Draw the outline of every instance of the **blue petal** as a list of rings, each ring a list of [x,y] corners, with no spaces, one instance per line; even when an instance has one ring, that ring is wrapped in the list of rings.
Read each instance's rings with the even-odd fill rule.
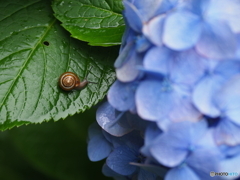
[[[232,173],[230,172],[238,173],[238,175],[239,175],[240,169],[240,155],[238,155],[231,158],[228,158],[221,161],[220,165],[220,169],[219,172],[225,172]],[[235,176],[235,177],[239,177],[239,176]]]
[[[127,1],[123,1],[125,9],[124,14],[124,15],[126,18],[128,22],[129,26],[137,32],[141,33],[142,27],[142,23],[141,16],[137,8],[132,4]]]
[[[173,123],[166,132],[170,135],[169,136],[174,138],[176,136],[177,139],[179,139],[179,142],[183,142],[188,144],[187,149],[190,150],[191,150],[192,146],[194,146],[206,133],[208,129],[208,125],[205,119],[201,119],[200,121],[196,122],[192,122],[186,121],[178,123]],[[184,145],[178,145],[184,147],[186,146]],[[177,144],[177,140],[175,143]]]
[[[132,55],[135,49],[135,46],[133,41],[129,42],[122,48],[120,53],[119,54],[119,55],[114,64],[114,67],[117,68],[121,68],[124,64],[125,63],[130,60],[131,60]]]
[[[99,161],[107,157],[110,153],[112,149],[112,147],[110,143],[105,139],[103,135],[99,135],[99,136],[92,137],[88,143],[88,156],[91,161]]]
[[[138,10],[141,15],[142,18],[144,22],[146,22],[150,20],[152,18],[162,13],[163,13],[169,9],[175,4],[177,0],[146,0],[138,0],[133,2],[135,3],[134,4]]]
[[[151,144],[156,137],[162,133],[162,130],[158,128],[159,127],[155,124],[157,123],[151,123],[146,130],[145,135],[145,145],[147,145]]]
[[[149,157],[151,156],[150,149],[151,146],[155,138],[163,132],[158,128],[159,127],[155,124],[157,123],[151,123],[147,128],[145,132],[145,139],[144,143],[145,143],[143,147],[142,146],[141,151],[145,156]]]
[[[209,116],[214,117],[218,116],[220,113],[220,108],[216,105],[218,104],[215,100],[217,96],[215,95],[218,91],[228,79],[229,79],[240,72],[240,62],[235,60],[226,60],[228,61],[223,61],[214,66],[214,72],[212,69],[196,86],[193,95],[193,101],[194,103],[201,112]]]
[[[234,33],[239,33],[240,31],[240,25],[239,21],[240,17],[240,10],[239,12],[240,6],[240,2],[237,0],[233,0],[229,1],[225,0],[219,0],[215,1],[210,1],[210,2],[209,6],[206,12],[206,17],[210,19],[211,18],[219,20],[225,21],[229,24],[231,28]]]
[[[145,131],[148,126],[150,122],[148,121],[146,121],[140,118],[137,114],[138,113],[131,114],[133,113],[129,113],[130,115],[129,119],[128,117],[129,121],[129,124],[137,130],[141,132],[145,132]]]
[[[209,129],[205,132],[206,133],[201,135],[203,136],[196,141],[195,142],[195,147],[192,148],[192,150],[200,149],[203,148],[203,149],[206,148],[212,149],[216,148],[217,150],[218,146],[217,147],[216,143],[213,136],[213,129],[211,128],[207,128]]]
[[[240,125],[240,90],[239,92],[240,86],[240,75],[235,75],[237,76],[234,76],[226,83],[224,85],[219,91],[216,95],[216,103],[221,110],[226,114],[226,116],[239,125]]]
[[[173,85],[169,82],[165,81],[149,80],[144,80],[139,86],[136,93],[136,103],[137,109],[139,116],[145,119],[152,121],[161,121],[162,119],[169,118],[175,121],[180,121],[187,120],[194,121],[198,120],[201,115],[195,108],[191,103],[191,100],[188,92],[183,92],[185,91],[181,86]]]
[[[202,115],[197,109],[193,106],[191,97],[187,95],[181,95],[180,93],[176,92],[172,95],[172,99],[171,99],[173,106],[172,105],[172,110],[170,111],[168,116],[170,120],[177,122],[182,121],[190,121],[195,122],[201,119]]]
[[[105,164],[104,164],[102,168],[102,172],[105,176],[110,177],[112,177],[116,180],[128,180],[127,177],[126,177],[115,172],[111,169]]]
[[[182,165],[182,166],[174,168],[168,171],[167,176],[166,174],[165,180],[200,180],[200,178],[195,174],[193,170],[186,165]]]
[[[131,162],[136,162],[137,160],[137,153],[132,150],[126,146],[121,146],[119,147],[114,149],[114,150],[108,157],[106,162],[109,168],[116,172],[122,175],[130,175],[134,173],[136,171],[137,167],[129,164]]]
[[[216,172],[220,172],[219,170],[219,166],[220,160],[222,157],[218,149],[199,148],[192,152],[190,156],[187,158],[186,162],[189,167],[194,170],[196,174],[200,177],[200,179],[208,180],[215,179],[209,175],[210,172],[212,171]],[[217,177],[214,178],[217,179],[219,178]]]
[[[218,65],[222,64],[223,63],[227,61],[218,61],[210,59],[206,59],[205,64],[207,69],[206,74],[209,72],[210,73],[214,72],[214,71]]]
[[[222,145],[218,147],[220,148],[222,153],[224,154],[225,158],[229,158],[230,156],[230,158],[234,156],[238,156],[238,155],[240,152],[240,145],[232,146],[225,145]]]
[[[115,81],[115,83],[111,86],[109,91],[108,94],[108,100],[111,105],[115,108],[120,111],[126,111],[130,109],[134,109],[135,105],[135,93],[137,86],[137,84],[135,83],[123,83],[119,81]]]
[[[131,164],[141,168],[142,169],[153,173],[159,177],[163,177],[162,178],[164,177],[166,173],[168,168],[162,166],[149,164],[133,163],[129,163]]]
[[[183,1],[182,4],[182,8],[192,12],[192,13],[196,14],[200,16],[204,16],[202,15],[205,14],[206,8],[208,7],[209,1],[210,0],[189,0],[187,1]]]
[[[120,137],[118,137],[111,135],[108,133],[103,133],[104,137],[112,144],[114,148],[117,148],[121,146],[127,146],[131,149],[135,151],[139,151],[140,147],[142,147],[143,143],[143,139],[139,131],[137,130],[135,131],[133,131]]]
[[[201,120],[195,123],[189,122],[182,122],[183,126],[182,124],[183,128],[182,129],[186,129],[186,128],[189,130],[185,130],[189,133],[187,138],[191,140],[189,141],[192,145],[197,143],[199,140],[200,139],[205,135],[208,129],[208,125],[205,119],[201,119]],[[184,127],[185,125],[185,128]]]
[[[238,45],[237,46],[238,48],[236,54],[236,56],[239,60],[240,58],[240,34],[237,35],[237,39]]]
[[[158,127],[163,131],[167,131],[172,124],[176,122],[169,120],[171,119],[165,118],[165,119],[161,119],[163,120],[157,122]]]
[[[103,159],[107,157],[111,151],[112,147],[110,143],[108,141],[104,136],[100,127],[97,123],[93,123],[89,128],[88,134],[89,133],[88,151],[88,156],[91,161],[98,161]],[[96,150],[97,149],[99,150]]]
[[[119,113],[107,102],[106,102],[99,107],[96,114],[96,118],[98,123],[104,130],[113,135],[117,136],[121,136],[133,130],[133,127],[130,126],[127,121],[128,121],[124,113]]]
[[[140,53],[145,51],[152,45],[150,41],[144,36],[143,35],[141,36],[136,37],[136,51]]]
[[[157,16],[150,20],[148,23],[144,24],[143,28],[143,32],[146,37],[154,44],[160,46],[162,45],[162,40],[163,24],[165,16],[166,15],[160,15],[158,16]]]
[[[201,120],[200,122],[194,123],[186,121],[178,123],[174,123],[170,126],[168,130],[159,136],[154,140],[154,145],[151,146],[150,150],[152,154],[152,156],[156,158],[160,163],[166,166],[173,167],[178,165],[182,162],[184,161],[188,154],[195,146],[195,145],[202,137],[206,132],[208,127],[206,122],[205,120]]]
[[[240,73],[240,61],[238,60],[227,60],[225,61],[221,61],[223,62],[219,63],[215,70],[215,73],[220,75],[227,80],[229,80],[231,77]]]
[[[172,49],[177,50],[184,50],[193,47],[196,43],[200,36],[201,30],[201,22],[199,17],[194,14],[191,13],[186,11],[178,11],[173,13],[167,17],[165,22],[163,34],[163,41],[165,45]]]
[[[162,0],[161,5],[158,9],[155,14],[157,15],[160,14],[165,13],[170,10],[177,6],[179,2],[179,0]]]
[[[173,167],[178,165],[185,160],[186,156],[187,158],[188,151],[186,151],[186,149],[177,148],[173,148],[172,140],[167,137],[163,136],[160,136],[162,137],[157,139],[158,143],[154,145],[150,148],[150,153],[151,151],[152,155],[157,161],[165,166],[169,167]]]
[[[134,80],[139,76],[140,76],[140,72],[137,68],[137,66],[142,64],[142,56],[138,53],[135,51],[134,50],[131,54],[131,55],[127,61],[119,68],[116,69],[117,79],[123,82],[130,82]]]
[[[145,56],[144,59],[143,63],[144,67],[148,70],[155,71],[162,74],[167,75],[169,72],[169,66],[172,56],[175,53],[169,49],[165,47],[154,47],[149,50],[148,51]]]
[[[207,115],[211,117],[216,117],[220,115],[220,111],[214,103],[213,100],[213,98],[218,88],[220,88],[222,84],[222,80],[221,77],[213,75],[208,75],[199,82],[196,86],[193,93],[193,102],[194,104],[202,113]]]
[[[125,141],[121,139],[123,136],[121,137],[114,136],[103,130],[103,134],[106,139],[112,144],[113,148],[117,148],[117,147],[125,145],[127,143]]]
[[[124,47],[129,43],[130,43],[134,42],[136,37],[138,34],[139,33],[137,33],[132,29],[130,28],[126,20],[125,19],[125,17],[122,18],[124,18],[126,25],[126,27],[124,33],[122,37],[122,41],[121,46],[119,51],[122,52]]]
[[[239,134],[240,130],[240,126],[236,124],[229,119],[225,118],[222,118],[218,124],[216,128],[215,126],[214,134],[215,140],[217,144],[227,144],[233,146],[240,144],[240,138]]]
[[[142,132],[140,132],[137,130],[134,131],[125,136],[126,139],[128,139],[128,143],[126,143],[128,146],[129,147],[133,150],[138,151],[136,152],[140,153],[140,149],[143,145],[144,144],[144,140],[143,137]]]
[[[135,151],[136,152],[140,151],[139,150],[142,146],[143,144],[143,140],[144,142],[142,135],[141,137],[141,133],[137,130],[133,131],[119,138],[119,140],[123,141],[125,145],[129,147],[130,149]]]
[[[105,176],[109,177],[113,177],[118,175],[120,174],[118,174],[113,171],[105,164],[104,164],[102,168],[102,172]]]
[[[175,123],[170,127],[169,131],[164,133],[159,136],[154,140],[154,144],[150,147],[150,153],[151,151],[153,157],[155,158],[162,164],[169,167],[173,167],[180,164],[187,157],[188,151],[189,142],[188,129],[182,127],[189,124],[187,123]]]
[[[237,47],[236,36],[226,24],[218,22],[214,21],[216,22],[212,22],[204,23],[202,33],[196,46],[197,51],[202,55],[209,58],[221,60],[227,58],[232,58],[235,56]]]
[[[202,77],[204,72],[205,72],[206,67],[205,66],[205,60],[196,53],[195,50],[189,50],[187,51],[182,52],[184,53],[179,53],[179,55],[174,58],[170,63],[171,63],[171,73],[170,77],[172,81],[179,83],[182,83],[188,85],[193,85]]]
[[[169,102],[169,99],[171,99],[171,93],[167,94],[165,93],[161,93],[162,86],[162,82],[161,81],[151,80],[146,80],[148,81],[143,81],[139,86],[136,93],[136,99],[137,111],[140,117],[152,121],[156,121],[160,119],[161,117],[165,117],[167,114],[172,108],[172,104],[165,102]]]

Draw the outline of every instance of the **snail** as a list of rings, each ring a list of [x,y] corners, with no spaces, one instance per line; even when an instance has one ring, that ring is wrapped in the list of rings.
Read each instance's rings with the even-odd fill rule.
[[[96,83],[88,81],[87,78],[87,76],[81,83],[80,79],[75,73],[71,72],[66,72],[62,74],[59,79],[59,86],[61,89],[65,91],[80,90],[86,87],[88,83],[92,83],[96,84]]]

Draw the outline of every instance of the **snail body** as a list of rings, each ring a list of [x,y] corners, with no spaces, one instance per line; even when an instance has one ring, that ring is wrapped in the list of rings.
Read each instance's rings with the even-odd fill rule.
[[[80,90],[86,87],[89,82],[89,81],[86,80],[88,79],[84,79],[81,83],[80,79],[75,73],[71,72],[66,72],[62,74],[59,79],[59,87],[63,90],[65,91]]]

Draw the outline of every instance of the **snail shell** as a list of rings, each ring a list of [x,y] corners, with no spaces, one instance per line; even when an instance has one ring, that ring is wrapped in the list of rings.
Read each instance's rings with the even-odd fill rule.
[[[87,80],[83,80],[81,83],[80,79],[75,73],[71,72],[66,72],[62,74],[59,79],[59,85],[62,90],[66,91],[79,90],[85,88],[88,83],[88,81]]]

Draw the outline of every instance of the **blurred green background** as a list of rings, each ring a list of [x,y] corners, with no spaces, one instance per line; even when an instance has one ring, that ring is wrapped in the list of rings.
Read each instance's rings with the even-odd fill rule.
[[[88,159],[87,152],[87,137],[89,125],[95,121],[95,110],[97,109],[93,108],[79,115],[75,115],[64,120],[61,120],[57,122],[50,122],[34,125],[29,125],[11,129],[0,133],[0,179],[3,180],[110,180],[113,178],[107,178],[100,172],[104,161],[98,162],[92,162]]]

